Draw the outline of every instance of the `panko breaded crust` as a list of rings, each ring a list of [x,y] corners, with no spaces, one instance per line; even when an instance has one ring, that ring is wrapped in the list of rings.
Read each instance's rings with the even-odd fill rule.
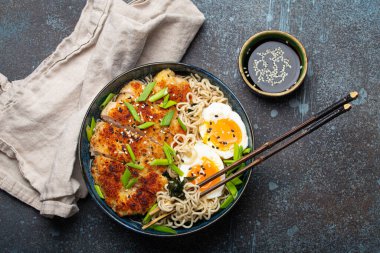
[[[172,143],[175,134],[186,134],[178,122],[178,114],[175,106],[165,109],[158,106],[163,102],[163,98],[154,102],[147,100],[143,102],[135,102],[145,88],[143,81],[133,80],[124,86],[114,100],[108,103],[101,113],[101,118],[105,121],[97,122],[90,144],[91,153],[95,156],[91,170],[95,183],[100,186],[107,204],[120,216],[143,214],[156,202],[156,193],[164,189],[167,179],[161,174],[168,168],[165,166],[151,166],[150,162],[155,159],[166,158],[162,146],[163,142]],[[189,83],[184,78],[177,76],[169,69],[160,71],[154,78],[155,83],[151,96],[167,86],[171,101],[185,102],[187,94],[191,91]],[[145,168],[141,170],[130,168],[132,178],[138,178],[137,183],[127,190],[122,184],[121,177],[126,169],[125,164],[133,161],[127,149],[129,143],[135,156],[135,163]],[[168,127],[160,126],[161,121],[170,110],[175,110],[174,115]],[[125,102],[131,103],[139,115],[141,122],[135,120],[125,104]],[[137,126],[145,122],[155,122],[153,126],[140,130]]]
[[[131,189],[125,189],[121,182],[121,177],[125,170],[125,164],[103,156],[96,156],[93,161],[91,170],[95,183],[101,187],[106,203],[120,216],[140,214],[146,213],[151,206],[156,202],[156,193],[161,190],[167,182],[166,178],[155,171],[151,169],[144,169],[144,172],[132,168],[128,168],[131,172],[131,178],[138,178],[137,182]]]
[[[144,102],[137,102],[135,101],[139,94],[132,95],[129,93],[118,94],[115,102],[111,102],[105,107],[101,113],[101,118],[106,121],[114,124],[120,127],[126,127],[132,130],[133,129],[141,134],[149,136],[154,142],[162,144],[164,142],[171,143],[173,140],[175,134],[185,134],[185,131],[180,126],[178,122],[178,114],[174,105],[173,107],[166,109],[160,108],[159,105],[162,101],[158,103],[152,103],[147,100]],[[171,110],[176,110],[169,126],[165,127],[160,126],[161,119]],[[131,103],[139,115],[142,122],[137,122],[133,117],[124,102]],[[136,127],[143,122],[154,122],[154,125],[146,129],[140,130]],[[136,88],[132,89],[136,91]]]
[[[165,158],[165,156],[161,146],[151,141],[149,137],[140,135],[138,133],[134,133],[126,129],[120,128],[106,122],[97,122],[94,133],[91,139],[90,144],[92,154],[101,154],[107,157],[123,162],[131,162],[132,160],[127,149],[127,144],[129,144],[136,158],[143,161],[151,161],[160,158]]]

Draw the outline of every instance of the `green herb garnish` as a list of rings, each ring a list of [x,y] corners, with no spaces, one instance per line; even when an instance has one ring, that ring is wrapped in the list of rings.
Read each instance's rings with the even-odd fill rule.
[[[232,195],[229,195],[222,203],[220,206],[221,209],[225,209],[227,207],[232,203],[234,199]]]
[[[161,123],[159,124],[162,126],[169,126],[174,115],[175,110],[174,112],[174,110],[170,110],[163,118]]]
[[[154,87],[156,83],[157,82],[151,82],[147,84],[143,91],[137,99],[136,101],[139,102],[143,102],[147,99]]]
[[[129,154],[133,162],[134,163],[136,159],[136,158],[130,145],[128,144],[126,144],[126,147]]]
[[[121,181],[124,187],[126,187],[130,179],[131,175],[131,173],[128,168],[126,168],[122,176],[121,177]]]
[[[173,229],[169,227],[160,225],[154,225],[150,226],[151,229],[161,232],[172,234],[177,234],[176,230]]]
[[[181,127],[186,133],[187,129],[187,128],[179,117],[178,116],[178,120],[177,118],[179,124],[180,124]]]
[[[104,199],[104,196],[99,185],[94,185],[95,190],[100,198],[103,199]]]
[[[136,178],[132,178],[132,180],[131,178],[125,187],[126,189],[130,189],[133,185],[137,183],[138,179]]]
[[[155,166],[166,166],[170,164],[168,160],[169,159],[156,159],[152,161],[151,160],[150,165]]]
[[[150,102],[154,102],[162,98],[168,94],[168,89],[166,86],[165,88],[161,90],[155,94],[150,97],[149,100]]]
[[[146,122],[136,127],[139,128],[141,130],[148,128],[154,125],[156,123],[152,122]]]
[[[104,109],[106,106],[112,99],[115,95],[116,94],[110,93],[103,102],[100,106],[100,109]]]
[[[124,101],[125,106],[126,105],[132,116],[137,122],[141,122],[141,120],[136,110],[133,106],[133,105],[129,103]]]
[[[128,162],[130,163],[126,163],[126,165],[132,168],[139,169],[139,170],[143,170],[145,168],[142,166],[134,163]]]

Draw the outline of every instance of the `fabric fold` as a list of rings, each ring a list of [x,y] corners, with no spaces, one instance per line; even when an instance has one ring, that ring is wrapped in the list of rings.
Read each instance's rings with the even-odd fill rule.
[[[204,15],[188,0],[137,1],[130,6],[121,0],[88,0],[79,20],[72,34],[62,41],[53,54],[43,61],[39,67],[25,79],[10,83],[4,76],[0,74],[0,141],[0,187],[15,197],[39,210],[41,214],[50,217],[55,216],[68,217],[78,212],[77,200],[86,196],[87,191],[75,156],[79,131],[85,113],[94,96],[114,77],[138,65],[158,61],[180,61],[204,20]]]

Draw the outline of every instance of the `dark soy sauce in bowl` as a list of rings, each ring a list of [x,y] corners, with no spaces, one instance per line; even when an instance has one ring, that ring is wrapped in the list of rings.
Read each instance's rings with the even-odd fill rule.
[[[300,76],[301,64],[298,54],[289,46],[284,43],[276,41],[266,41],[255,48],[250,56],[249,56],[247,69],[248,69],[247,77],[250,77],[254,83],[256,85],[263,91],[271,93],[279,93],[287,90],[295,84]]]

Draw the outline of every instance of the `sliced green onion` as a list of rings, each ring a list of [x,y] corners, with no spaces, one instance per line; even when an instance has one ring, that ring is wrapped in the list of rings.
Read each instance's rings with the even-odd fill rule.
[[[163,105],[164,106],[166,106],[167,102],[168,103],[170,96],[168,93],[164,98]]]
[[[126,144],[126,147],[129,154],[133,162],[135,162],[136,158],[130,145],[128,144]]]
[[[239,147],[239,160],[243,155],[243,148],[240,144]]]
[[[110,93],[103,102],[100,106],[100,109],[104,109],[106,106],[112,99],[115,95],[116,94]]]
[[[136,127],[142,130],[150,127],[154,125],[156,123],[152,122],[146,122]]]
[[[104,196],[99,185],[94,185],[94,187],[98,195],[101,199],[104,199]]]
[[[240,164],[240,165],[233,168],[229,170],[226,174],[227,177],[233,173],[237,171],[246,166],[246,165],[247,164],[244,163]]]
[[[128,166],[132,168],[139,169],[139,170],[143,170],[145,168],[143,166],[133,163],[130,162],[126,164]]]
[[[227,159],[229,160],[223,160],[223,162],[227,165],[229,165],[235,162],[235,160],[231,159]]]
[[[235,200],[236,196],[237,198],[238,191],[234,184],[233,183],[229,181],[229,182],[226,183],[226,186],[228,190]]]
[[[138,179],[137,178],[134,178],[130,179],[128,183],[125,187],[126,189],[130,189],[131,187],[137,183]]]
[[[178,168],[175,164],[169,164],[169,167],[180,176],[183,176],[184,175],[183,171]]]
[[[235,178],[230,181],[236,186],[241,184],[244,182],[238,177]]]
[[[222,203],[220,206],[221,209],[223,209],[227,207],[232,203],[234,199],[232,195],[229,195]]]
[[[155,166],[165,166],[169,165],[169,161],[166,159],[156,159],[152,161],[151,160],[150,165]]]
[[[156,83],[157,82],[151,82],[147,84],[143,91],[137,99],[136,101],[138,102],[142,102],[146,100],[150,94],[154,87]]]
[[[167,159],[170,165],[171,164],[173,163],[172,153],[171,155],[171,151],[172,150],[168,149],[168,147],[164,145],[163,148],[163,150]]]
[[[244,149],[243,152],[244,155],[249,154],[251,152],[251,148],[247,147],[249,148]]]
[[[92,131],[93,131],[96,125],[96,122],[94,117],[92,117],[91,122],[91,127]]]
[[[151,229],[161,232],[172,234],[177,234],[176,230],[173,229],[169,227],[160,225],[154,225],[150,226]]]
[[[141,122],[141,120],[136,110],[133,106],[133,105],[129,103],[124,101],[125,106],[126,105],[132,116],[137,122]]]
[[[86,128],[86,133],[88,141],[90,142],[91,139],[93,134],[93,131],[90,126],[87,125]]]
[[[153,205],[149,210],[145,216],[142,221],[142,225],[143,223],[144,225],[150,222],[152,217],[150,216],[152,215],[149,215],[150,212],[156,208],[157,208],[158,204],[157,203]]]
[[[171,100],[166,103],[167,104],[162,103],[158,106],[162,107],[160,108],[167,109],[172,106],[178,104],[176,103],[178,102],[174,101]]]
[[[126,168],[122,176],[121,177],[121,181],[124,187],[126,187],[130,179],[131,175],[131,173],[128,168]]]
[[[166,86],[165,88],[161,90],[155,94],[150,97],[149,100],[150,102],[154,102],[162,98],[168,94],[168,89]]]
[[[178,118],[178,122],[183,130],[186,132],[187,130],[187,128],[179,117]]]
[[[93,135],[96,124],[96,122],[94,117],[92,117],[90,125],[87,125],[86,128],[86,133],[88,141],[90,141]]]
[[[176,153],[175,151],[168,143],[164,142],[164,146],[166,146],[168,150],[170,150],[171,153],[174,157]]]
[[[236,161],[240,159],[240,149],[238,144],[234,143],[234,150],[233,159]]]
[[[174,110],[170,110],[163,118],[161,124],[159,125],[164,126],[169,126],[174,115],[175,110],[174,112]]]

